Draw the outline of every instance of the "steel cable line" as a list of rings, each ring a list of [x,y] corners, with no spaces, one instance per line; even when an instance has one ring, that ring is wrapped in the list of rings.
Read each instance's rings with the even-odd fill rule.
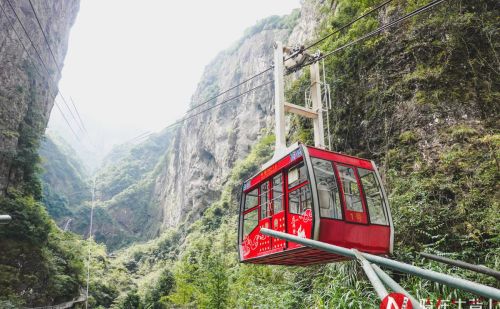
[[[230,98],[223,101],[217,104],[207,108],[203,110],[184,118],[166,127],[165,129],[168,129],[173,127],[184,122],[201,114],[209,111],[215,108],[225,104],[242,96],[256,90],[272,83],[273,83],[273,79],[269,81],[264,83],[250,89]]]
[[[273,69],[273,65],[265,70],[258,73],[235,85],[228,89],[209,99],[189,109],[187,112],[188,113],[193,110],[204,105],[230,91],[250,81],[255,78],[256,78],[269,71]]]
[[[380,9],[394,0],[388,0],[384,2],[373,8],[366,13],[359,16],[348,23],[343,25],[338,29],[332,32],[304,48],[296,52],[288,57],[284,59],[284,62],[294,57],[299,53],[305,50],[309,49],[318,44],[322,42],[333,35],[341,31],[374,12]],[[209,103],[213,100],[238,87],[248,82],[273,69],[275,67],[270,65],[270,67],[250,77],[243,81],[220,93],[219,94],[208,99],[199,104],[198,104],[191,108],[186,112],[190,113],[189,112]]]
[[[44,40],[47,46],[52,57],[54,63],[60,75],[62,75],[62,71],[58,64],[52,49],[50,45],[46,34],[43,28],[31,0],[28,0],[32,11],[35,18],[44,38]],[[64,97],[60,91],[58,89],[58,92],[62,99],[67,109],[70,113],[72,117],[80,128],[81,130],[85,130],[84,129],[82,125],[84,125],[78,121],[73,113],[70,108],[69,105]],[[73,102],[73,106],[77,112],[78,113],[76,107]],[[79,117],[79,118],[81,122],[81,118]]]
[[[31,44],[42,64],[42,65],[47,73],[47,79],[51,78],[51,74],[47,66],[43,60],[40,53],[36,47],[28,32],[16,11],[13,6],[10,0],[6,0],[8,4],[22,28],[26,36]],[[66,107],[70,112],[72,116],[75,120],[76,122],[76,119],[69,109],[68,104],[56,85],[56,89],[57,91],[56,96],[58,93],[63,101],[63,102],[66,106]],[[55,99],[55,96],[53,96],[54,101],[57,106],[57,103]],[[58,107],[59,110],[62,114],[62,108]],[[56,82],[53,77],[52,80],[55,84]],[[62,117],[66,119],[66,115],[62,115],[64,116]],[[75,132],[72,127],[71,129],[74,133]],[[68,121],[66,121],[68,125],[69,126],[70,126]],[[81,137],[77,136],[77,140]],[[43,33],[43,28],[42,31]]]
[[[71,102],[74,109],[76,113],[78,118],[80,119],[80,123],[82,124],[84,130],[88,135],[88,132],[81,117],[80,116],[78,109],[77,109],[75,104],[71,96],[68,98],[70,98],[70,102]]]
[[[56,60],[53,52],[51,48],[44,30],[43,29],[41,25],[41,23],[35,10],[31,0],[28,0],[32,11],[34,14],[36,20],[40,29],[41,29],[44,39],[46,43],[49,48],[50,53],[55,64],[59,72],[61,73],[61,70]]]
[[[14,32],[23,49],[26,53],[31,64],[37,73],[40,77],[44,78],[44,77],[41,73],[38,68],[34,63],[32,57],[27,48],[20,37],[20,36],[16,30],[12,22],[9,18],[5,10],[4,6],[0,3],[0,6],[1,10],[5,16],[10,26]],[[53,98],[55,106],[57,107],[61,114],[64,120],[70,129],[77,139],[78,141],[80,138],[76,133],[70,124],[67,118],[60,107],[57,101],[56,102],[56,97],[49,92],[49,95]],[[31,43],[31,39],[28,35],[28,38]],[[24,30],[24,27],[21,23],[21,25]],[[15,13],[17,17],[17,15],[14,10],[14,15]],[[10,1],[9,4],[10,6]]]
[[[227,99],[217,104],[196,113],[177,121],[174,123],[164,128],[163,130],[167,130],[173,128],[178,125],[190,119],[202,114],[222,105],[229,103],[229,102],[258,89],[270,84],[274,82],[275,81],[271,80],[267,82],[266,82],[237,95]],[[127,141],[128,142],[132,142],[139,139],[145,139],[157,133],[153,132],[146,132],[138,136]]]
[[[384,2],[373,8],[364,14],[361,15],[349,22],[343,25],[339,28],[335,30],[327,35],[312,43],[305,47],[300,49],[300,50],[293,53],[293,54],[283,60],[286,61],[294,57],[300,53],[309,49],[317,45],[335,34],[340,32],[350,26],[374,12],[380,9],[388,4],[394,0],[388,0]]]
[[[43,77],[38,69],[38,67],[34,65],[34,63],[30,53],[28,52],[26,47],[20,38],[20,37],[8,16],[1,2],[0,1],[0,6],[1,10],[6,18],[9,24],[17,38],[19,42],[22,46],[25,52],[27,53],[28,59],[30,62],[32,66],[36,71],[39,76]]]
[[[62,99],[67,109],[70,113],[72,117],[75,121],[77,125],[80,129],[81,131],[85,131],[84,130],[83,126],[79,122],[71,110],[71,109],[65,98],[59,90],[58,89],[58,93],[59,95]]]
[[[315,62],[323,59],[332,55],[333,54],[338,52],[357,43],[364,41],[378,34],[383,31],[396,25],[412,17],[428,10],[441,3],[446,0],[435,0],[393,21],[381,26],[378,28],[368,33],[357,39],[339,47],[321,56],[316,58],[300,67],[299,69],[303,68]]]
[[[49,77],[51,73],[49,71],[38,50],[34,44],[24,25],[20,19],[20,18],[16,11],[9,0],[5,0],[8,4],[15,16],[17,20],[21,26],[28,39],[33,47],[37,55],[46,71],[48,75]]]
[[[355,40],[341,46],[331,51],[326,54],[316,58],[314,60],[302,65],[299,69],[303,68],[310,65],[315,62],[325,58],[331,55],[357,43],[365,40],[369,38],[378,34],[384,30],[394,26],[412,17],[428,10],[441,3],[446,0],[435,0],[399,18],[380,27],[375,30],[370,32]],[[224,101],[211,107],[185,118],[178,121],[171,125],[167,126],[167,128],[173,127],[187,120],[197,116],[214,108],[224,104],[249,92],[271,83],[273,81],[269,81],[269,82],[262,84],[247,91],[241,94]],[[393,0],[388,0],[362,16],[365,16],[374,10],[380,8],[384,5],[388,3]],[[273,68],[269,67],[266,72]],[[358,21],[361,17],[357,19]],[[316,41],[320,42],[321,40]]]

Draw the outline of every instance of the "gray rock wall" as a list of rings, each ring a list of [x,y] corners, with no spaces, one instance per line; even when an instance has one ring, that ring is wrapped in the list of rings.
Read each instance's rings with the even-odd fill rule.
[[[19,153],[37,145],[38,140],[45,130],[57,90],[57,83],[61,77],[56,66],[62,68],[67,46],[70,28],[74,22],[79,6],[79,0],[60,0],[32,1],[35,10],[46,35],[57,62],[57,66],[54,61],[28,1],[5,0],[0,3],[2,7],[0,11],[0,195],[5,194],[7,188],[11,185],[16,185],[23,181],[24,173],[16,164],[19,158]],[[40,55],[39,57],[15,15],[14,9]],[[23,49],[22,43],[26,48],[28,52]]]
[[[184,221],[189,213],[190,220],[197,219],[204,209],[219,197],[221,188],[236,161],[245,157],[251,148],[262,135],[264,131],[273,132],[274,120],[273,85],[271,84],[206,113],[186,121],[178,131],[171,149],[169,164],[156,182],[155,197],[163,212],[163,228],[175,227]],[[233,52],[223,52],[207,67],[193,99],[195,105],[269,67],[273,58],[273,43],[278,40],[294,44],[300,44],[311,38],[317,25],[321,20],[318,1],[304,1],[301,11],[301,15],[294,29],[265,30],[248,38]],[[272,72],[253,80],[238,89],[219,98],[218,103],[272,79]],[[192,111],[191,115],[216,103],[212,102],[196,110]]]

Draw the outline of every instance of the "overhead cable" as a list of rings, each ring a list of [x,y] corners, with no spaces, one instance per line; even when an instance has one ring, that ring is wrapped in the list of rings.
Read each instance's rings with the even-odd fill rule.
[[[365,40],[378,34],[386,29],[390,28],[412,17],[428,10],[445,1],[446,0],[435,0],[405,15],[376,29],[361,37],[339,47],[325,54],[315,58],[311,61],[305,64],[300,68],[310,65],[315,62],[323,59],[348,47]],[[193,118],[214,108],[224,104],[249,92],[257,89],[271,83],[272,81],[260,85],[245,92],[197,113],[184,118],[166,127],[170,128],[182,123],[189,119]],[[373,9],[347,24],[344,28],[352,24],[356,21],[367,16],[367,15],[389,3],[392,0],[388,0]],[[264,71],[229,89],[224,92],[225,93],[256,77],[272,69],[272,66]],[[323,38],[310,45],[311,46],[315,45],[325,39]],[[210,99],[201,104],[207,104]]]
[[[373,8],[364,14],[361,15],[349,22],[349,23],[345,24],[338,29],[332,32],[311,44],[300,51],[303,51],[309,49],[325,40],[335,34],[341,31],[374,12],[380,9],[394,0],[386,0],[386,1]],[[236,88],[252,80],[273,69],[273,66],[271,66],[266,69],[248,78],[241,82],[218,94],[206,100],[201,103],[194,106],[190,108],[187,112],[189,112],[202,106],[207,104],[215,99]],[[295,53],[284,59],[286,61],[294,57],[297,54]]]
[[[314,42],[303,48],[292,54],[288,57],[283,60],[286,61],[294,57],[300,53],[309,49],[315,46],[324,41],[328,38],[338,33],[352,25],[358,21],[366,17],[372,13],[379,10],[394,0],[388,0],[384,2],[373,8],[364,14],[361,15],[347,23],[325,36]]]
[[[405,15],[374,30],[370,32],[355,40],[341,46],[304,64],[301,68],[305,67],[317,61],[321,60],[330,56],[336,53],[353,45],[366,40],[380,33],[385,30],[394,26],[412,17],[426,11],[439,4],[446,0],[435,0]]]
[[[273,83],[273,80],[271,80],[267,82],[259,85],[239,94],[223,101],[217,104],[198,112],[194,114],[188,116],[166,127],[166,129],[174,127],[184,122],[201,114],[209,111],[215,108],[228,103],[244,95],[263,87],[272,83]]]
[[[62,71],[55,57],[54,53],[48,40],[48,38],[42,26],[35,9],[31,0],[28,0],[30,5],[30,7],[37,22],[38,26],[42,33],[45,42],[47,46],[52,57],[54,63],[60,75],[62,75]],[[76,118],[68,104],[67,101],[60,91],[58,90],[59,94],[61,97],[67,109],[70,113],[72,117],[83,132],[84,129],[85,131],[84,126],[81,117]],[[72,102],[73,106],[76,111],[76,113],[80,114],[79,113],[76,106],[75,106],[74,102]]]
[[[23,49],[26,53],[31,64],[39,76],[43,78],[43,76],[36,65],[34,63],[31,55],[27,48],[23,42],[10,19],[7,14],[3,5],[0,2],[0,7],[2,12],[6,18],[15,35],[20,43]],[[78,141],[80,138],[76,133],[70,124],[67,118],[60,107],[57,101],[56,102],[56,97],[49,93],[49,95],[51,95],[57,108],[58,109],[67,125],[75,136]],[[28,38],[32,44],[31,39],[28,35]],[[21,25],[25,31],[25,27],[21,24]],[[14,10],[13,12],[17,17],[17,15]],[[12,7],[9,1],[9,5]]]

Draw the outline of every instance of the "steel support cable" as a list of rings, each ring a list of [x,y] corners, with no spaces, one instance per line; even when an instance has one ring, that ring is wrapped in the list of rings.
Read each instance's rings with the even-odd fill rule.
[[[88,308],[89,285],[90,277],[90,271],[91,253],[92,239],[93,217],[95,202],[95,193],[97,176],[94,176],[93,180],[93,184],[91,194],[91,203],[90,222],[89,229],[88,246],[88,250],[87,271],[86,293],[86,299],[85,308]]]
[[[38,68],[34,63],[32,59],[31,55],[26,47],[22,41],[14,26],[8,16],[3,5],[0,2],[0,6],[1,10],[5,16],[10,26],[14,32],[18,40],[26,53],[31,64],[41,78],[45,78],[44,77],[41,73]],[[78,141],[80,137],[76,134],[76,133],[72,127],[69,122],[56,100],[56,97],[49,93],[50,96],[52,96],[54,103],[60,112],[64,120],[70,129],[77,139]],[[24,30],[24,26],[21,24],[23,28]],[[29,37],[27,38],[31,41]],[[15,10],[14,13],[15,15]]]
[[[81,125],[82,124],[84,130],[88,135],[88,132],[81,117],[79,112],[71,96],[68,98],[70,98],[70,102],[71,102],[75,111],[77,115],[80,120]]]
[[[368,38],[390,27],[426,10],[444,1],[445,0],[436,0],[408,14],[397,20],[387,24],[379,28],[356,40],[342,46],[327,54],[313,60],[313,62],[309,62],[300,67],[301,68],[305,67],[311,64],[315,61],[318,61],[325,58],[330,55]],[[383,7],[393,0],[387,0],[369,11],[346,24],[337,30],[309,45],[304,50],[312,47],[322,42],[326,39],[348,27]],[[226,93],[238,87],[263,74],[275,68],[272,66],[252,76],[232,87],[209,99],[199,104],[188,110],[189,112],[208,103]],[[166,128],[172,127],[189,119],[227,102],[235,98],[233,97],[214,106],[200,112],[178,121]],[[283,61],[290,59],[290,56]]]
[[[191,108],[187,111],[187,113],[202,106],[207,104],[213,100],[244,84],[256,78],[273,69],[273,65],[265,70],[258,73],[233,86],[228,89],[209,99],[204,101],[201,103]]]
[[[83,126],[79,122],[71,110],[71,109],[65,98],[62,93],[58,90],[58,93],[63,101],[67,109],[70,113],[70,114],[75,121],[77,125],[80,129],[81,131],[85,131],[84,130]]]
[[[323,59],[330,56],[335,53],[336,53],[353,45],[366,40],[378,34],[383,31],[396,25],[412,17],[428,10],[441,3],[446,0],[435,0],[407,14],[372,31],[355,40],[350,42],[335,49],[305,64],[298,69],[300,69],[310,65],[315,62]]]
[[[345,24],[338,29],[332,32],[297,52],[284,59],[284,62],[294,57],[299,53],[306,50],[311,48],[322,42],[328,38],[339,32],[343,30],[374,12],[380,9],[394,0],[388,0],[384,2],[373,8],[364,14],[361,15],[349,22]],[[269,68],[254,75],[241,82],[211,98],[189,109],[187,112],[189,112],[195,109],[208,103],[226,93],[240,86],[261,75],[273,69],[275,67],[271,66]]]
[[[16,11],[9,0],[6,0],[8,4],[22,28],[26,36],[31,44],[42,64],[42,65],[47,73],[47,79],[51,79],[51,74],[41,56],[40,52],[39,52],[30,36]],[[70,112],[73,118],[77,121],[69,108],[67,103],[65,99],[62,95],[57,86],[56,87],[57,93],[60,95],[63,101],[67,108]],[[52,80],[55,84],[55,81],[52,77]],[[59,108],[59,109],[62,114],[62,109]],[[56,67],[58,67],[57,64],[56,62]],[[55,102],[55,95],[54,97],[53,96]],[[74,132],[72,128],[70,129]],[[43,30],[42,28],[42,32],[43,34]],[[60,71],[59,69],[59,73],[61,73]],[[66,118],[65,116],[62,117]],[[79,138],[78,135],[77,138]]]
[[[49,77],[50,75],[50,73],[38,50],[34,44],[30,36],[21,20],[16,11],[9,0],[5,0],[8,4],[15,16],[17,20],[21,26],[28,39],[33,47],[37,55],[46,71]]]
[[[30,62],[32,66],[40,77],[43,77],[38,69],[38,68],[34,63],[30,53],[28,51],[26,47],[22,41],[19,35],[12,22],[8,16],[1,2],[0,3],[0,7],[2,12],[5,16],[9,24],[18,40],[21,45],[26,53],[27,53],[28,59]]]
[[[311,48],[326,40],[328,38],[338,33],[352,25],[358,21],[366,17],[376,11],[377,11],[393,1],[394,0],[388,0],[384,2],[373,8],[367,12],[361,15],[349,22],[341,26],[341,27],[316,41],[303,48],[302,48],[283,60],[286,61],[298,55],[298,54]]]
[[[263,87],[270,84],[274,82],[275,81],[271,80],[269,81],[264,83],[250,89],[230,98],[223,101],[217,104],[205,109],[194,114],[184,118],[166,127],[165,129],[167,129],[171,128],[199,115],[209,111],[215,108],[228,103],[244,95]]]
[[[55,99],[54,97],[54,101],[55,105],[59,111],[61,115],[72,132],[75,136],[78,141],[80,140],[80,138],[76,133],[69,123],[68,119],[67,118],[63,112],[61,108]]]
[[[35,18],[44,38],[44,40],[47,46],[52,57],[54,63],[59,73],[62,75],[62,71],[58,64],[52,49],[50,45],[46,34],[42,26],[31,0],[28,0],[32,11]],[[82,131],[83,130],[84,130],[83,126],[83,122],[79,123],[79,120],[77,120],[70,108],[69,105],[64,97],[60,91],[58,92],[71,115]],[[74,103],[73,104],[73,108],[74,106],[76,112],[79,114],[77,109]],[[77,117],[79,118],[81,122],[81,117]]]
[[[59,72],[61,73],[61,70],[55,58],[52,48],[51,48],[47,37],[36,12],[36,10],[35,10],[31,0],[28,0],[32,11],[38,24],[39,28],[40,28],[43,35],[45,41],[48,47],[53,60]]]

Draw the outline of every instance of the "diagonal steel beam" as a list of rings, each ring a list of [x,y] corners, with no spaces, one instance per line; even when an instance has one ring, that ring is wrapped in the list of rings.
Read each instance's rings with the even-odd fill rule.
[[[477,295],[485,297],[489,299],[500,300],[500,290],[495,288],[480,284],[471,281],[425,269],[383,257],[361,252],[362,256],[371,262],[391,269],[409,274],[433,281],[455,288],[470,292]],[[354,252],[350,249],[321,242],[310,239],[301,238],[293,235],[264,228],[260,230],[262,234],[282,239],[307,246],[343,256],[351,258],[356,258]]]

